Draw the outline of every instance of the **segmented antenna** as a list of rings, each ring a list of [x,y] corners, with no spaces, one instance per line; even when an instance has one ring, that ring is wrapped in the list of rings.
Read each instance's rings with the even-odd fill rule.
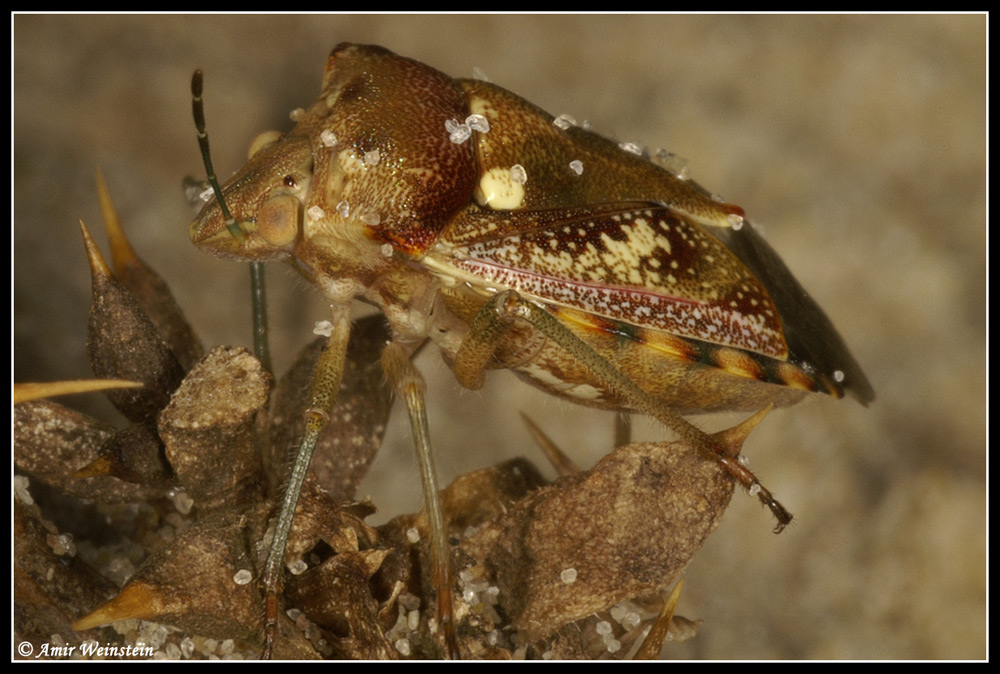
[[[243,242],[244,234],[229,210],[224,200],[222,190],[214,170],[211,158],[204,111],[204,105],[202,97],[203,85],[203,72],[199,69],[194,72],[191,85],[192,101],[192,109],[197,132],[199,145],[207,175],[207,179],[213,190],[224,216],[227,229],[238,241]]]
[[[192,110],[196,127],[199,145],[208,180],[225,219],[225,226],[235,239],[242,243],[245,235],[225,203],[222,190],[212,165],[202,97],[203,83],[203,72],[199,69],[194,72],[191,85],[192,101]],[[263,262],[250,262],[250,271],[253,314],[254,350],[255,355],[268,372],[272,371],[271,360],[267,336],[268,330],[266,304],[266,289]]]

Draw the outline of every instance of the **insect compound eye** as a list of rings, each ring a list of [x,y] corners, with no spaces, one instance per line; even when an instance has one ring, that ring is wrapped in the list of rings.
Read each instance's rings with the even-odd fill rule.
[[[291,246],[298,237],[299,227],[299,215],[300,203],[299,199],[291,195],[281,195],[269,198],[261,208],[257,217],[257,233],[274,248],[285,248]],[[295,181],[292,176],[286,176],[286,181],[291,178],[293,185]]]

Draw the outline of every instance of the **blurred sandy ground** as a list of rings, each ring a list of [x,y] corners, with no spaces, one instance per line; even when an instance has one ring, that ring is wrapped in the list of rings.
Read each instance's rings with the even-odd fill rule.
[[[245,267],[211,259],[190,246],[185,229],[192,216],[180,193],[182,177],[203,174],[191,121],[188,85],[193,68],[205,68],[208,116],[216,166],[226,176],[242,162],[250,139],[263,129],[289,129],[288,111],[315,98],[328,51],[340,41],[379,43],[459,77],[480,66],[490,78],[556,114],[568,112],[607,135],[665,148],[689,159],[694,179],[744,207],[842,331],[874,383],[879,398],[870,409],[822,398],[773,415],[746,448],[756,471],[797,517],[789,531],[773,537],[771,517],[748,496],[738,493],[724,523],[689,568],[680,613],[706,621],[696,640],[666,649],[677,658],[983,658],[986,654],[985,214],[986,176],[986,19],[981,16],[808,16],[476,17],[414,16],[230,17],[14,16],[13,370],[18,381],[89,376],[84,350],[89,281],[76,223],[80,216],[96,228],[100,221],[92,180],[93,166],[101,165],[136,248],[165,276],[208,344],[249,342]],[[586,466],[609,447],[611,434],[608,416],[547,399],[505,374],[495,374],[482,393],[461,393],[431,348],[420,361],[431,382],[431,424],[446,478],[520,452],[542,463],[515,414],[525,408]],[[310,335],[311,322],[324,318],[323,302],[288,270],[275,267],[270,274],[279,368]],[[417,509],[419,487],[401,414],[366,488],[387,517],[397,509]],[[391,505],[386,494],[409,493],[402,505]],[[716,429],[732,420],[705,418],[703,426]],[[656,430],[640,424],[639,435],[658,438]],[[92,399],[73,403],[94,410]]]

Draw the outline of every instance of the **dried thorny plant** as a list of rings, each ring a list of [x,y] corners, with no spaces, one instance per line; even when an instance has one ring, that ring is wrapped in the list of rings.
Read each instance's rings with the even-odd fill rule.
[[[78,657],[249,658],[259,655],[263,610],[259,576],[267,551],[288,452],[301,432],[307,382],[323,341],[311,343],[277,384],[245,348],[219,347],[206,354],[162,281],[130,250],[102,185],[101,190],[113,253],[112,271],[83,226],[93,279],[89,355],[96,377],[141,382],[142,388],[112,389],[104,392],[132,425],[120,429],[45,399],[16,405],[14,421],[14,640],[31,644],[35,654]],[[449,523],[458,645],[463,658],[611,658],[656,656],[664,640],[691,638],[698,624],[673,615],[677,592],[666,602],[667,593],[719,520],[733,493],[733,479],[717,464],[681,443],[640,443],[617,448],[590,470],[567,474],[549,485],[528,460],[517,460],[461,476],[442,494]],[[311,466],[288,545],[276,659],[389,659],[442,657],[428,559],[426,523],[420,514],[401,515],[377,529],[364,522],[376,505],[354,500],[357,486],[378,449],[392,402],[378,359],[389,334],[381,316],[371,316],[354,327],[339,400]],[[735,455],[760,415],[717,437]]]

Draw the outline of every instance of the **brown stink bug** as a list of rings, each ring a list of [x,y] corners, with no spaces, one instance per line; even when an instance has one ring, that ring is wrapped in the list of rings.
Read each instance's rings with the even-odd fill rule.
[[[463,387],[479,387],[487,369],[507,368],[546,391],[590,406],[648,414],[719,463],[773,511],[779,532],[792,518],[747,468],[678,414],[714,410],[755,411],[770,404],[790,405],[811,391],[872,401],[873,389],[830,322],[736,205],[729,204],[626,144],[620,146],[561,117],[556,118],[500,87],[483,81],[453,79],[425,65],[377,47],[344,44],[330,54],[319,98],[301,113],[292,132],[264,134],[254,142],[248,163],[205,206],[190,228],[194,243],[221,257],[256,262],[286,260],[321,290],[333,309],[332,333],[313,382],[308,426],[286,492],[264,576],[267,592],[265,654],[273,637],[284,548],[302,477],[338,386],[350,327],[350,304],[358,298],[382,309],[393,335],[382,356],[383,369],[408,408],[423,475],[440,616],[451,655],[458,655],[452,635],[447,544],[431,459],[421,377],[408,359],[424,341],[435,342]]]

